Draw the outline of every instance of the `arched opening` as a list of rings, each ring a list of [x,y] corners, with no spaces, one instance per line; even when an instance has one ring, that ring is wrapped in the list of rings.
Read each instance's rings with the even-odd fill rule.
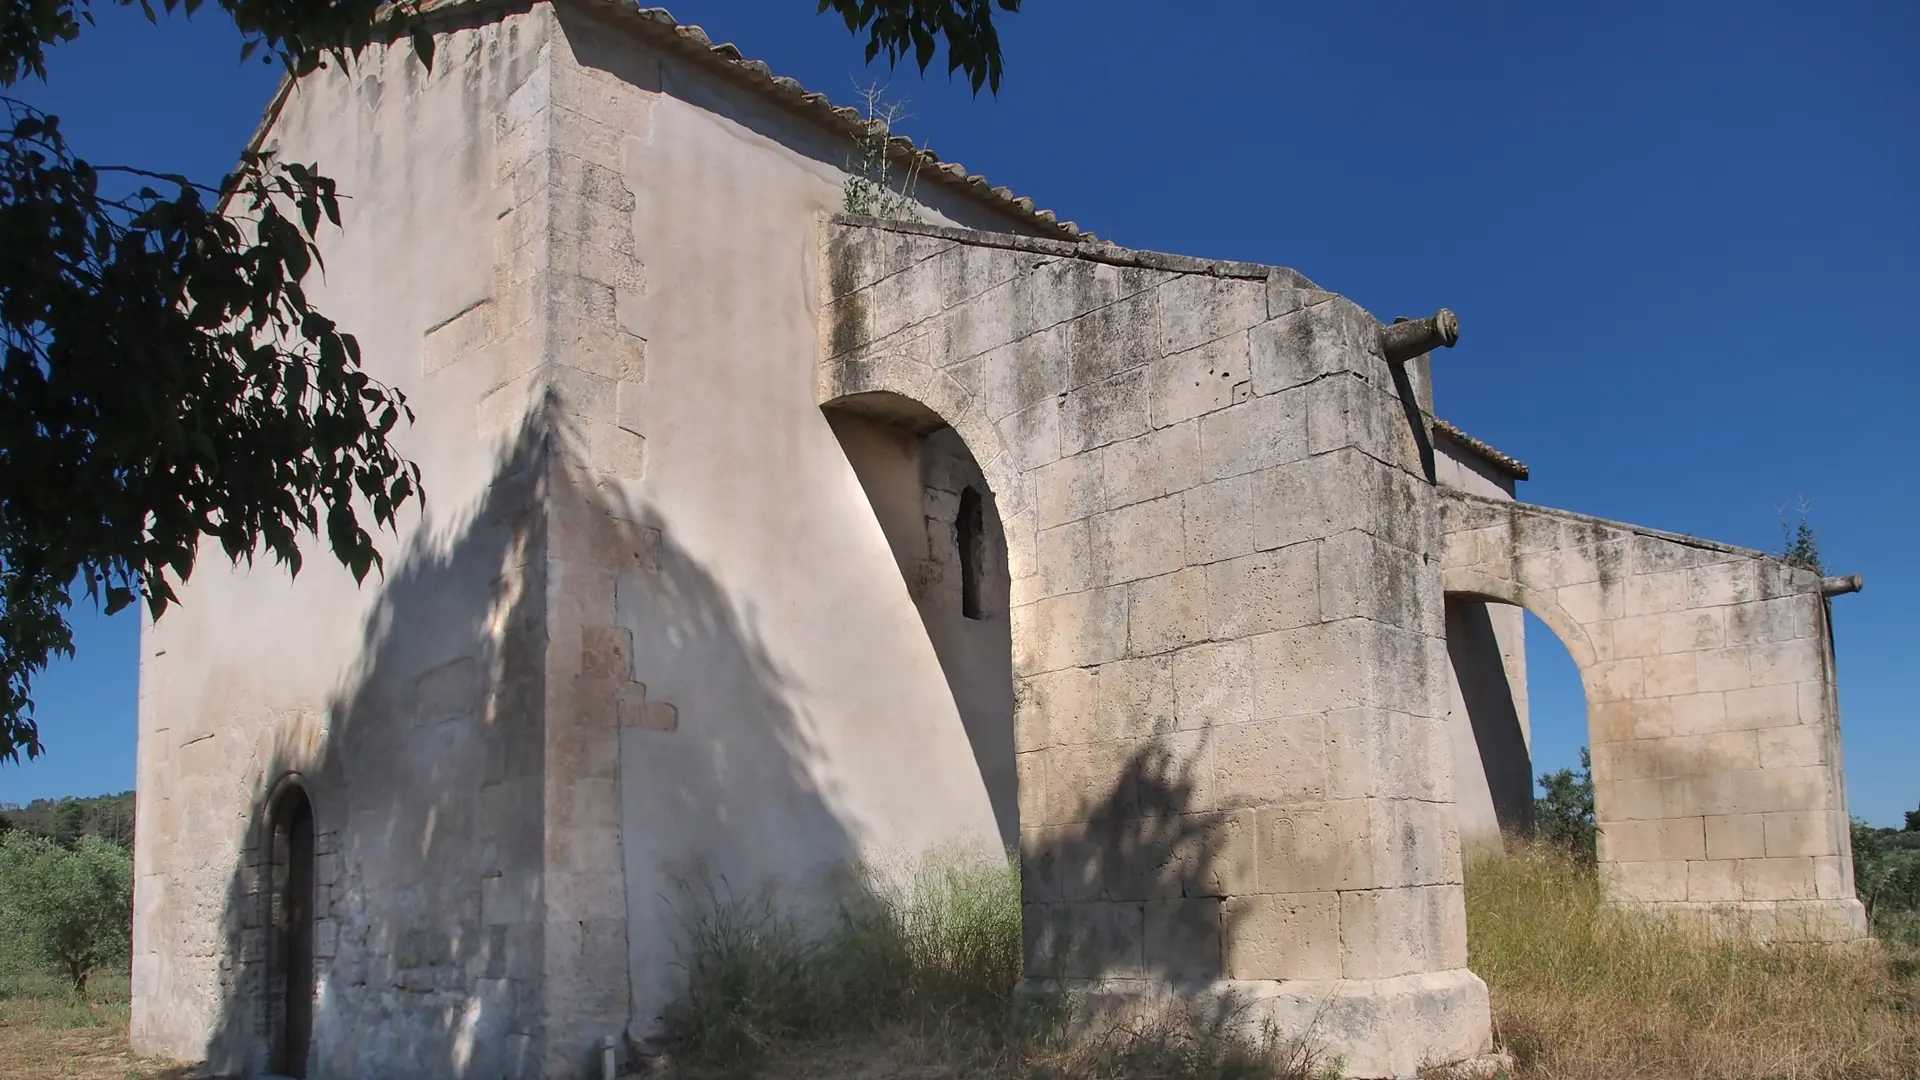
[[[1018,840],[1010,590],[1005,532],[990,486],[966,441],[930,409],[897,395],[873,392],[834,402],[824,410],[885,536],[945,678],[978,767],[1002,842],[1011,848]]]
[[[311,805],[303,786],[289,782],[270,807],[271,847],[269,905],[270,1054],[273,1070],[281,1076],[305,1077],[313,1027],[315,971],[314,967],[315,829]]]
[[[1530,740],[1526,627],[1521,609],[1449,595],[1445,611],[1450,669],[1449,728],[1453,744],[1462,841],[1477,843],[1496,841],[1503,834],[1529,835],[1532,827],[1533,785]]]
[[[1581,749],[1591,744],[1584,682],[1574,652],[1551,624],[1532,611],[1502,598],[1449,592],[1445,601],[1450,672],[1449,730],[1452,742],[1462,842],[1471,845],[1494,844],[1504,836],[1533,836],[1541,823],[1536,818],[1536,801],[1547,792],[1537,784],[1541,775],[1565,769],[1578,772]]]

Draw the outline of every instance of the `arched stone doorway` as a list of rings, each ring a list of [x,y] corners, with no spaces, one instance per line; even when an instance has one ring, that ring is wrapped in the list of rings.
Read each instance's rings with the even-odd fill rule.
[[[965,440],[936,413],[902,395],[881,392],[852,395],[827,404],[823,409],[880,523],[939,662],[974,754],[1004,847],[1014,848],[1020,841],[1014,724],[1014,691],[1006,534],[992,488]]]
[[[315,988],[315,834],[313,809],[303,784],[289,780],[271,802],[267,818],[271,830],[269,907],[268,1026],[271,1069],[280,1076],[305,1077],[314,1024]]]
[[[1441,493],[1444,583],[1450,599],[1518,605],[1532,611],[1561,638],[1580,671],[1587,698],[1602,878],[1613,900],[1707,919],[1766,937],[1790,940],[1848,940],[1866,934],[1863,910],[1854,895],[1824,579],[1756,552],[1540,507],[1449,491]]]

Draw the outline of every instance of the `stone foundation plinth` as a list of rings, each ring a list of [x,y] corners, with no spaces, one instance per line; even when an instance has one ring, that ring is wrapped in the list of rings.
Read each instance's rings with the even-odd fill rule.
[[[1859,899],[1752,901],[1721,903],[1678,902],[1658,903],[1620,901],[1620,908],[1669,917],[1711,932],[1760,941],[1782,943],[1840,943],[1860,941],[1871,936],[1866,913]]]
[[[1486,986],[1478,976],[1463,968],[1390,978],[1337,980],[1232,980],[1178,984],[1152,980],[1023,980],[1016,995],[1029,1004],[1066,999],[1085,1006],[1089,1024],[1107,1022],[1175,1007],[1236,1011],[1249,1033],[1257,1035],[1265,1022],[1283,1039],[1299,1039],[1312,1054],[1317,1068],[1340,1064],[1339,1075],[1360,1080],[1414,1078],[1424,1069],[1473,1061],[1491,1053],[1489,998]]]

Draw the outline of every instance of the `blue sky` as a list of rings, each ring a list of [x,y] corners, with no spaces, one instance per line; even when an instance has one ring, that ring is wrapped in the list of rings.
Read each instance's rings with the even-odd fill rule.
[[[907,101],[906,130],[941,152],[1124,245],[1289,265],[1387,318],[1452,307],[1463,320],[1463,343],[1435,360],[1440,414],[1534,467],[1523,499],[1745,545],[1778,548],[1781,507],[1806,499],[1833,571],[1866,575],[1866,592],[1835,601],[1849,794],[1854,814],[1889,825],[1920,801],[1913,667],[1920,509],[1910,444],[1920,403],[1913,330],[1920,261],[1920,8],[1911,3],[1793,4],[1198,3],[1175,8],[1131,0],[1032,0],[1002,27],[1009,79],[997,100],[906,71],[892,76],[890,96]],[[83,155],[217,177],[245,143],[276,83],[271,68],[238,64],[236,38],[211,12],[155,28],[116,8],[76,43],[54,50],[51,84],[26,96],[59,112]],[[132,781],[137,627],[130,618],[78,618],[79,655],[39,680],[47,758],[0,769],[0,801],[125,789]],[[887,71],[863,67],[860,46],[809,0],[708,0],[677,5],[674,13],[839,100]],[[1571,763],[1585,736],[1578,677],[1550,631],[1532,621],[1535,752],[1541,769]]]

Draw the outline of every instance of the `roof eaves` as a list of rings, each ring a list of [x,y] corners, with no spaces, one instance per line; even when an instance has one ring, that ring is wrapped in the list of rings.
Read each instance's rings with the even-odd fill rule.
[[[765,62],[748,59],[731,43],[715,44],[700,26],[679,23],[665,8],[641,6],[636,0],[576,0],[587,8],[604,11],[691,59],[746,86],[837,133],[851,137],[863,130],[867,121],[856,108],[834,105],[824,94],[808,91],[793,78],[775,75]],[[972,173],[959,163],[942,161],[933,151],[919,147],[902,135],[890,139],[890,150],[896,160],[919,165],[919,173],[1038,231],[1041,235],[1070,240],[1094,242],[1098,239],[1070,221],[1060,221],[1053,211],[1036,207],[1032,199],[1018,196],[1004,186],[992,186],[985,177]]]
[[[1446,437],[1455,444],[1479,457],[1507,475],[1520,480],[1528,479],[1530,471],[1527,465],[1463,431],[1445,420],[1434,418],[1432,422],[1433,431]]]

